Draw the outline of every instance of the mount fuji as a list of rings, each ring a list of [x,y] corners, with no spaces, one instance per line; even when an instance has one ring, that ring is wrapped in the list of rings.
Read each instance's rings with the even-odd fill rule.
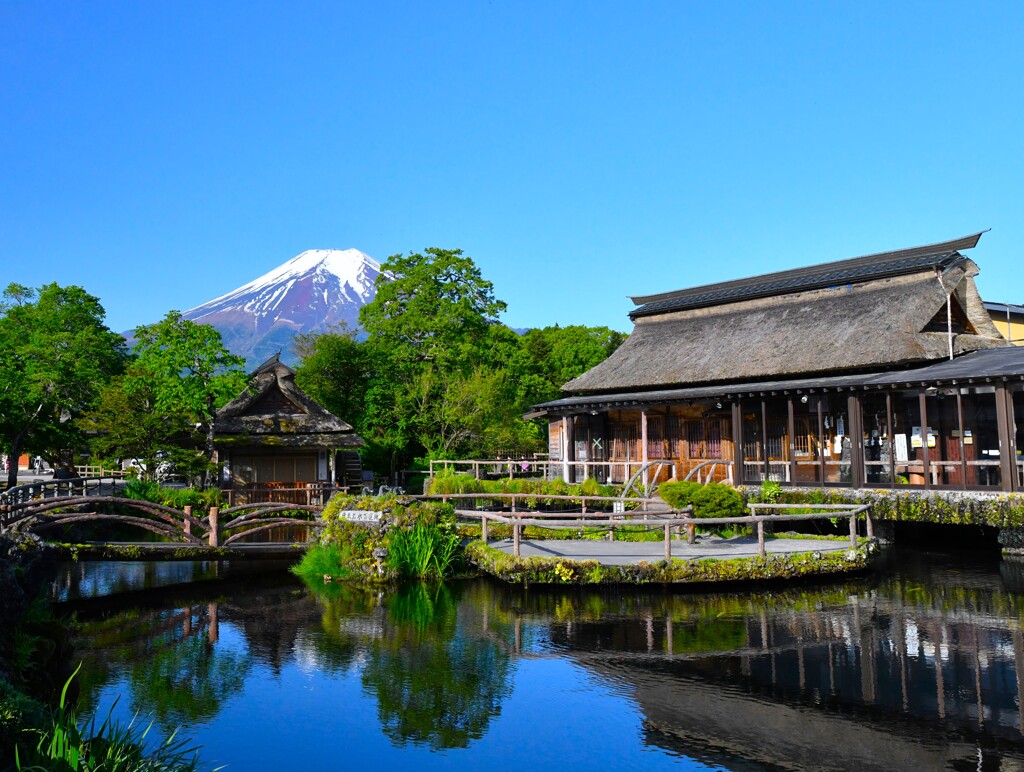
[[[221,333],[224,344],[234,354],[245,357],[250,366],[260,363],[281,350],[282,361],[297,364],[293,340],[298,333],[321,332],[342,322],[355,330],[358,326],[359,309],[375,297],[375,282],[380,273],[380,263],[356,249],[319,249],[305,251],[262,276],[230,292],[183,313],[184,318],[213,326]]]

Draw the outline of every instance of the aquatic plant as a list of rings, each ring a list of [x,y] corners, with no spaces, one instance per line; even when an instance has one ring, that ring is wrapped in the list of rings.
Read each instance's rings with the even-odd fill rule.
[[[192,771],[198,769],[198,749],[191,746],[174,731],[160,743],[149,743],[149,734],[153,724],[143,726],[137,722],[137,715],[127,726],[112,719],[113,708],[97,729],[94,716],[83,722],[79,721],[75,708],[67,702],[68,688],[80,669],[80,664],[63,687],[58,706],[41,729],[28,731],[23,734],[37,733],[38,737],[35,747],[23,747],[20,741],[15,747],[15,768],[20,772],[32,772],[50,770],[65,770],[73,772],[180,772]]]
[[[460,540],[453,528],[447,528],[442,525],[431,525],[423,523],[418,523],[410,529],[395,529],[390,534],[387,559],[389,565],[399,576],[413,578],[443,577],[449,573],[454,565],[460,544]]]

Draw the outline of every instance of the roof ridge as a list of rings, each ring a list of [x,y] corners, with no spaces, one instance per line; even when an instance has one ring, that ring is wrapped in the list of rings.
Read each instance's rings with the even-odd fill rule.
[[[953,240],[879,253],[721,282],[646,296],[635,296],[630,299],[639,307],[630,314],[631,318],[698,305],[713,305],[757,296],[768,290],[775,294],[821,287],[917,272],[922,269],[953,262],[954,256],[960,257],[959,250],[973,248],[986,230]]]

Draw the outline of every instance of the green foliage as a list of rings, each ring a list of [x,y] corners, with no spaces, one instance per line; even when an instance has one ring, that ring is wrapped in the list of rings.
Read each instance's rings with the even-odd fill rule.
[[[174,463],[204,480],[208,477],[213,452],[214,416],[218,408],[238,395],[245,384],[244,359],[228,353],[216,328],[186,320],[178,311],[171,311],[158,323],[137,327],[133,362],[123,378],[109,384],[100,403],[88,416],[85,425],[98,435],[95,443],[104,455],[141,458],[147,461],[145,475],[152,478],[156,470],[158,454],[162,451],[172,452]]]
[[[308,333],[297,336],[294,342],[302,364],[296,371],[296,384],[320,404],[335,415],[352,424],[362,435],[366,428],[361,422],[364,413],[366,397],[375,369],[371,348],[356,339],[354,332],[343,325],[323,333]]]
[[[391,531],[387,558],[389,566],[400,576],[406,578],[442,578],[450,573],[456,561],[460,540],[453,527],[446,528],[442,525],[430,525],[419,523],[408,529],[395,529]]]
[[[418,253],[391,256],[383,265],[375,299],[360,310],[360,324],[369,336],[361,343],[346,328],[299,338],[301,361],[295,381],[323,405],[352,424],[368,444],[360,453],[365,466],[388,475],[421,459],[489,457],[537,452],[545,446],[545,426],[521,419],[532,404],[557,396],[561,384],[607,357],[625,336],[603,328],[544,328],[520,337],[497,321],[506,305],[494,297],[492,284],[484,279],[473,260],[458,250],[430,248]]]
[[[45,770],[65,770],[71,772],[135,772],[163,770],[167,772],[184,772],[198,768],[197,750],[173,733],[155,746],[147,741],[153,724],[143,727],[134,720],[126,726],[112,720],[110,713],[97,729],[94,716],[83,722],[79,721],[75,708],[67,702],[67,692],[78,668],[63,688],[58,706],[50,719],[37,731],[38,739],[35,747],[18,743],[15,756],[15,768],[20,772],[33,772]]]
[[[187,506],[193,506],[193,512],[207,511],[213,506],[223,506],[225,502],[222,491],[216,488],[199,491],[193,488],[179,488],[165,487],[151,480],[132,478],[127,481],[121,495],[127,498],[142,500],[160,504],[180,510]]]
[[[766,479],[762,483],[760,491],[756,499],[762,503],[776,503],[783,491],[782,487],[778,482]]]
[[[474,493],[522,494],[526,498],[533,499],[532,503],[542,503],[553,506],[565,506],[573,502],[543,497],[552,496],[584,496],[615,497],[622,491],[620,487],[600,484],[593,478],[589,478],[579,485],[570,486],[560,478],[549,480],[518,478],[501,478],[494,480],[478,480],[469,474],[457,474],[446,471],[433,477],[428,491],[429,495],[444,495]],[[595,506],[591,502],[588,507]],[[481,499],[487,498],[482,494]]]
[[[705,485],[689,481],[675,481],[661,484],[658,489],[659,496],[674,509],[680,509],[692,505],[695,518],[715,518],[738,517],[745,515],[743,496],[734,488],[722,483],[709,483]]]
[[[671,508],[679,510],[691,505],[693,494],[703,487],[700,483],[690,481],[672,481],[663,483],[658,486],[658,494]]]
[[[326,583],[328,576],[332,580],[344,580],[355,578],[353,567],[353,555],[361,552],[365,545],[356,544],[354,539],[351,541],[311,545],[297,565],[291,567],[290,571],[312,585]]]
[[[7,758],[22,732],[42,725],[47,712],[44,705],[22,693],[0,677],[0,760]]]
[[[471,475],[450,473],[446,471],[433,477],[429,489],[430,495],[461,494],[483,492],[484,488],[482,482]]]
[[[717,518],[742,517],[745,513],[743,496],[733,487],[722,483],[709,483],[702,486],[690,496],[694,509],[694,516],[700,518]]]
[[[123,339],[104,325],[105,312],[98,299],[76,286],[61,287],[54,283],[41,287],[37,292],[21,285],[9,284],[0,301],[0,413],[0,450],[15,457],[29,449],[44,456],[52,463],[57,462],[61,450],[79,445],[83,438],[77,419],[91,406],[103,383],[122,370],[126,354]],[[17,465],[12,463],[7,484],[16,484]]]

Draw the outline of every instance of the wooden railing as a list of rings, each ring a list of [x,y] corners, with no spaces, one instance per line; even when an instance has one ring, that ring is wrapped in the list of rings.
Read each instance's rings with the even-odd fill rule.
[[[65,480],[49,480],[19,485],[0,493],[0,505],[14,505],[35,500],[63,497],[97,495],[112,492],[124,483],[123,478],[105,477],[84,478]]]
[[[132,470],[112,469],[107,469],[100,465],[75,465],[74,469],[77,476],[83,478],[111,478],[122,479],[131,475]]]
[[[615,527],[632,526],[664,529],[665,560],[671,559],[671,541],[672,529],[686,528],[691,542],[696,527],[751,525],[756,533],[758,541],[758,555],[763,558],[766,554],[765,524],[827,519],[832,520],[842,517],[849,518],[849,535],[851,549],[858,546],[858,521],[862,515],[865,522],[865,534],[868,539],[874,539],[873,521],[871,517],[871,505],[835,505],[754,503],[749,505],[750,516],[712,518],[694,518],[691,506],[681,510],[614,514],[586,512],[585,504],[579,513],[549,513],[534,511],[515,511],[499,512],[464,509],[455,509],[456,515],[463,518],[481,520],[481,540],[488,542],[488,522],[506,524],[512,527],[513,555],[520,556],[521,529],[525,527],[560,528],[607,527],[613,538]],[[445,498],[479,498],[478,494],[452,494]],[[590,500],[619,501],[608,497],[582,497]],[[487,494],[482,498],[497,497],[503,494]],[[556,498],[537,494],[533,498]],[[558,497],[579,500],[580,497]],[[772,514],[759,514],[764,511],[776,513]],[[790,510],[785,513],[777,513],[781,510]],[[793,514],[792,510],[803,510]],[[640,500],[650,503],[654,500]]]
[[[521,529],[528,526],[548,528],[608,527],[611,534],[616,526],[638,527],[652,529],[664,529],[664,553],[666,561],[671,559],[671,543],[672,529],[693,523],[692,508],[683,509],[664,513],[644,513],[639,516],[606,516],[582,513],[576,516],[568,517],[563,513],[547,513],[535,512],[514,514],[510,513],[493,513],[470,510],[456,510],[456,515],[468,517],[479,517],[481,524],[481,539],[485,544],[488,540],[488,521],[511,525],[513,536],[513,555],[520,556]]]

